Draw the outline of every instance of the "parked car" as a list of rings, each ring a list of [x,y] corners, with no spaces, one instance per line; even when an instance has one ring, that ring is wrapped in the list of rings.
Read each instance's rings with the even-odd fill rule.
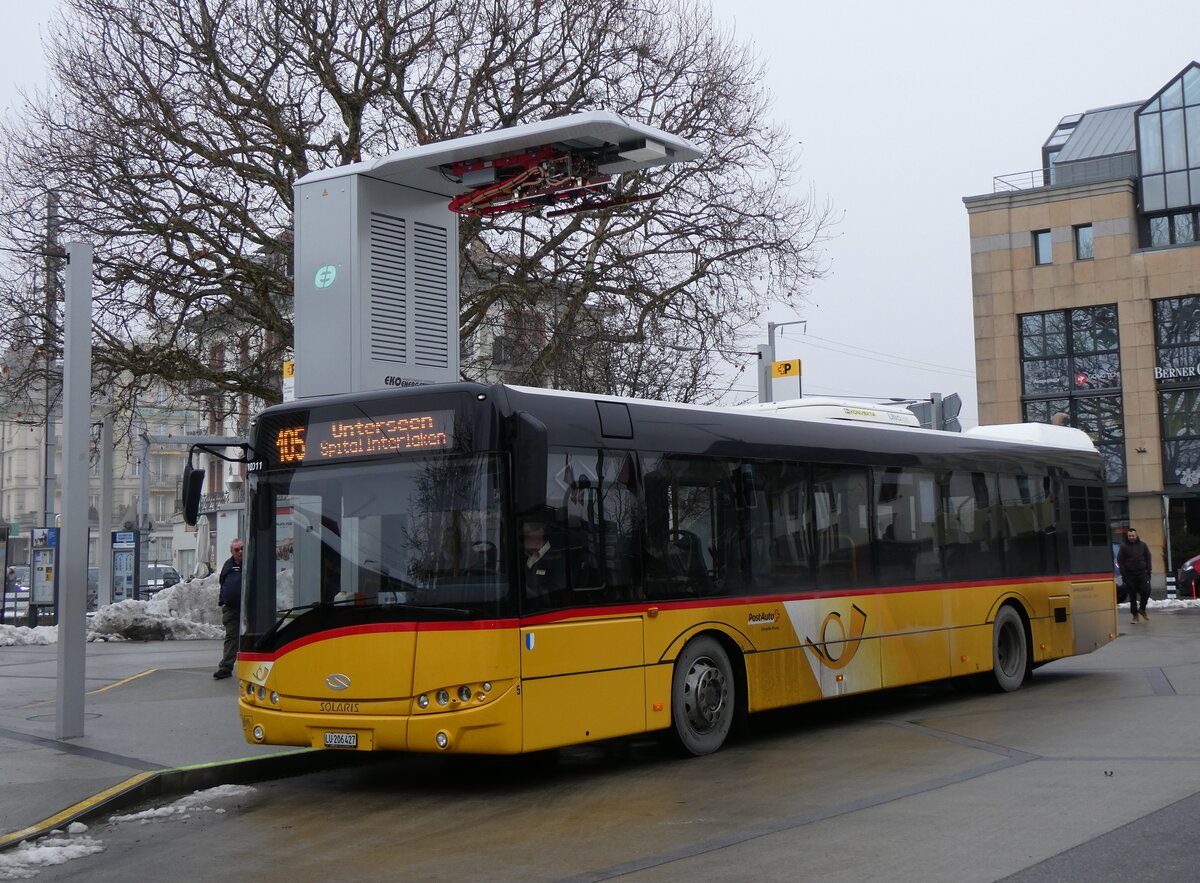
[[[1177,581],[1177,597],[1182,598],[1192,598],[1194,594],[1200,598],[1200,587],[1197,583],[1197,567],[1200,567],[1200,554],[1187,560],[1181,567]]]
[[[179,573],[172,565],[148,564],[141,567],[140,594],[142,598],[147,598],[164,589],[174,585],[181,581]]]
[[[5,585],[3,605],[4,613],[4,620],[6,624],[23,623],[28,610],[30,594],[30,570],[28,566],[17,565],[13,567],[15,579],[15,586]]]

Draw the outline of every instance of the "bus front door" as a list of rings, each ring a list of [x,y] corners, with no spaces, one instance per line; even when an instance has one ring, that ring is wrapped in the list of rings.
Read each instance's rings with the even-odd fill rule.
[[[646,730],[643,628],[641,615],[602,617],[526,626],[521,629],[523,747],[526,752],[642,732]]]

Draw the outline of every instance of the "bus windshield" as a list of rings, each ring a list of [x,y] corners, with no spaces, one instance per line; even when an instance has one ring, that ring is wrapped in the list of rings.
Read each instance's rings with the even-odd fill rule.
[[[508,577],[503,505],[501,456],[493,454],[433,456],[259,473],[251,477],[250,538],[244,604],[246,635],[251,643],[269,633],[286,640],[292,625],[315,613],[321,627],[335,626],[328,613],[338,610],[336,624],[398,620],[446,620],[501,616],[509,609],[512,595]]]

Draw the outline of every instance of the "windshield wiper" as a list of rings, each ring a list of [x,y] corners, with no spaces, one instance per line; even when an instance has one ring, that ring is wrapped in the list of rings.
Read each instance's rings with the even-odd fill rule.
[[[437,613],[454,615],[463,618],[471,616],[473,611],[462,608],[416,604],[398,602],[390,606],[398,607],[407,610],[417,611],[429,613]]]

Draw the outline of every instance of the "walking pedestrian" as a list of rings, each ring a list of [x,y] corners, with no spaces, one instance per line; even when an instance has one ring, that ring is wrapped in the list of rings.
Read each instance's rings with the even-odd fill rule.
[[[1132,624],[1138,623],[1140,615],[1143,620],[1148,620],[1146,608],[1150,593],[1150,585],[1152,569],[1152,559],[1149,547],[1140,539],[1136,528],[1128,527],[1124,541],[1117,554],[1117,565],[1128,592]]]
[[[219,605],[222,611],[222,622],[225,633],[223,652],[218,668],[213,674],[214,679],[224,679],[232,676],[238,649],[242,576],[243,541],[239,538],[234,538],[230,545],[231,556],[224,564],[220,573]]]

